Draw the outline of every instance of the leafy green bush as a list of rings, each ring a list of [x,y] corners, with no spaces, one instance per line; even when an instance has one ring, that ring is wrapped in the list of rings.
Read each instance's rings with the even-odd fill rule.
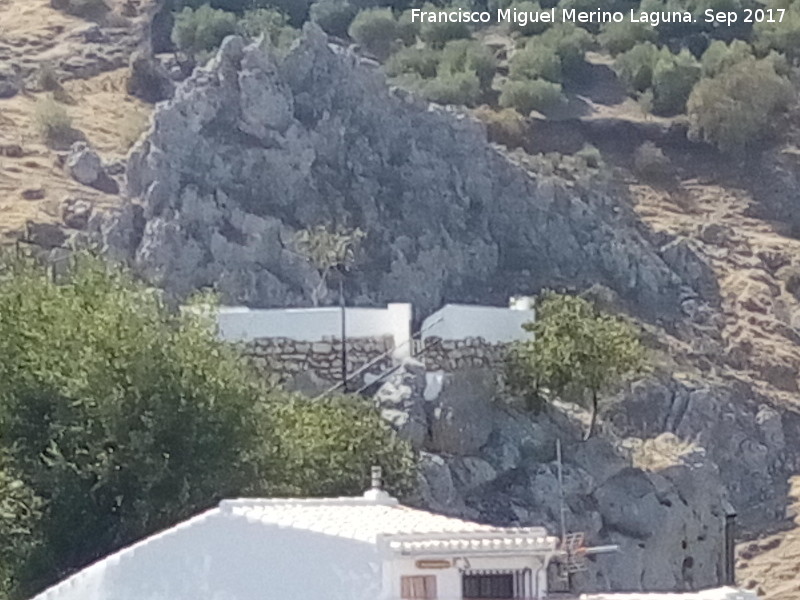
[[[523,146],[525,141],[527,126],[524,118],[515,109],[507,108],[497,111],[484,105],[475,111],[475,116],[485,124],[488,138],[491,142],[502,144],[511,149]]]
[[[181,10],[186,7],[196,9],[208,4],[212,8],[226,11],[241,15],[248,11],[252,11],[261,9],[276,10],[286,15],[293,26],[298,27],[307,20],[310,7],[313,0],[172,0],[172,4],[175,10]]]
[[[653,44],[649,42],[644,42],[617,56],[614,65],[614,69],[619,79],[631,93],[644,91],[651,87],[654,67],[660,55],[659,49]]]
[[[527,46],[543,45],[552,48],[559,57],[561,61],[562,74],[566,77],[574,77],[584,62],[585,53],[592,44],[592,37],[587,31],[569,23],[562,23],[547,29],[544,33],[529,40]]]
[[[67,144],[74,139],[74,131],[72,125],[72,120],[63,106],[50,97],[37,102],[34,118],[38,131],[46,143],[50,145],[62,145]]]
[[[281,470],[286,476],[285,483],[280,486],[280,495],[337,497],[360,493],[369,479],[371,466],[378,465],[389,478],[385,487],[390,493],[402,497],[413,489],[415,473],[413,455],[408,445],[396,437],[377,411],[365,404],[363,398],[346,396],[317,401],[297,397],[272,405],[272,420],[275,431],[286,432],[280,435],[279,465]]]
[[[472,72],[476,74],[480,82],[481,89],[486,90],[490,88],[496,71],[496,61],[490,49],[481,43],[473,40],[455,40],[447,43],[442,52],[438,71],[440,75],[449,75],[462,72]]]
[[[647,179],[656,180],[666,180],[672,173],[671,162],[661,149],[652,142],[646,141],[638,147],[634,153],[634,170],[641,176]]]
[[[784,54],[795,62],[800,56],[800,3],[794,1],[786,7],[785,5],[779,6],[786,9],[782,21],[773,23],[763,22],[754,24],[755,42],[755,47],[763,54],[771,49]]]
[[[587,167],[595,169],[601,168],[604,164],[601,153],[598,148],[590,144],[585,144],[579,151],[575,153],[576,157],[584,162]]]
[[[716,40],[711,43],[701,57],[702,76],[707,77],[713,77],[719,74],[728,67],[753,57],[752,48],[748,43],[741,40],[733,40],[728,46],[722,40]]]
[[[404,45],[409,46],[414,45],[417,41],[419,36],[421,23],[413,20],[412,10],[407,10],[400,14],[398,18],[398,38],[402,41]]]
[[[387,8],[374,8],[362,11],[355,17],[348,30],[349,36],[382,61],[389,57],[396,42],[401,35],[401,29],[391,10]]]
[[[471,31],[467,23],[455,22],[446,22],[432,23],[427,21],[420,24],[419,33],[420,39],[434,48],[441,49],[450,41],[461,39],[467,39],[471,37]],[[424,10],[453,10],[445,6],[444,8],[426,5]]]
[[[638,44],[648,41],[651,42],[656,40],[657,36],[656,29],[647,23],[633,22],[626,19],[621,22],[611,22],[604,25],[601,30],[598,36],[598,40],[603,47],[611,54],[615,56],[623,52],[627,52]]]
[[[663,50],[653,70],[653,109],[655,113],[668,115],[682,113],[685,109],[688,97],[694,85],[700,78],[701,70],[697,60],[686,50],[682,50],[679,54],[673,54],[667,50]]]
[[[431,78],[436,76],[437,70],[441,56],[440,52],[427,48],[420,48],[412,47],[402,49],[390,57],[385,64],[385,70],[390,77],[397,77],[404,74],[410,74],[414,73],[423,78]]]
[[[518,33],[525,36],[536,35],[543,32],[553,24],[541,21],[530,21],[523,26],[513,23],[509,23],[507,27],[510,33]],[[539,3],[529,0],[524,0],[520,2],[515,2],[508,7],[521,12],[539,13],[543,10]]]
[[[237,30],[237,19],[235,15],[225,11],[211,8],[208,4],[195,9],[187,7],[175,15],[175,22],[172,33],[172,40],[176,47],[187,54],[193,56],[216,49],[227,36],[234,34]]]
[[[286,48],[300,34],[288,24],[288,16],[274,9],[256,9],[245,13],[238,26],[241,32],[252,40],[263,35],[266,42],[275,47]]]
[[[10,598],[22,595],[24,581],[21,581],[24,566],[41,542],[36,526],[41,514],[42,501],[11,466],[6,452],[0,448],[0,598]]]
[[[422,89],[423,96],[429,101],[441,104],[473,106],[478,102],[481,96],[481,87],[479,78],[475,73],[471,72],[458,72],[450,74],[439,75],[435,78],[427,81]]]
[[[777,74],[769,61],[749,59],[729,67],[716,77],[702,79],[694,88],[687,104],[690,123],[690,134],[695,138],[700,138],[717,146],[721,151],[734,154],[742,154],[751,144],[768,136],[775,122],[782,112],[786,110],[793,98],[792,86],[787,79]]]
[[[319,25],[323,30],[332,35],[343,37],[347,36],[348,29],[358,11],[348,0],[319,0],[310,6],[310,19]]]
[[[532,111],[548,112],[563,102],[563,98],[561,85],[539,79],[525,81],[509,80],[502,86],[499,103],[502,108],[514,108],[525,117]]]
[[[519,80],[534,79],[538,78],[557,83],[562,81],[561,59],[553,48],[545,45],[534,45],[530,44],[523,48],[516,51],[509,60],[509,75],[512,79]]]
[[[4,263],[0,271],[0,447],[0,577],[19,587],[19,597],[30,597],[57,578],[119,548],[207,508],[226,497],[360,493],[368,481],[369,467],[377,462],[386,468],[387,487],[401,493],[409,488],[413,477],[411,450],[392,433],[374,409],[360,401],[343,398],[312,402],[268,386],[263,377],[251,370],[235,348],[217,339],[206,301],[195,311],[174,312],[156,292],[134,281],[125,273],[82,254],[55,286],[48,269],[24,262]],[[25,565],[6,562],[9,537],[15,544],[23,532],[34,548],[14,547],[10,553]]]

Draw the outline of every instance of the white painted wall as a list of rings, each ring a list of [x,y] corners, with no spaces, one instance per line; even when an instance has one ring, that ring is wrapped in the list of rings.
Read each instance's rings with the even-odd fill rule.
[[[38,596],[33,600],[382,600],[382,562],[375,545],[262,523],[231,515],[220,509],[214,509],[161,534],[150,538],[93,565]]]
[[[438,600],[462,600],[462,573],[459,569],[465,566],[463,559],[458,559],[454,567],[446,569],[418,569],[415,564],[417,560],[432,559],[448,559],[452,560],[456,557],[437,555],[428,557],[418,556],[411,558],[395,559],[390,566],[391,573],[393,598],[400,598],[401,577],[412,575],[435,575],[437,579]],[[547,583],[546,566],[546,556],[537,556],[472,557],[468,559],[470,569],[479,570],[514,570],[531,569],[532,579],[534,588],[532,598],[542,599],[546,598]]]
[[[284,337],[298,341],[319,342],[324,338],[341,338],[341,312],[339,307],[288,309],[251,309],[244,307],[221,307],[218,312],[217,321],[221,337],[227,341],[245,342],[259,338]],[[360,308],[350,307],[345,309],[346,335],[349,338],[393,336],[397,359],[410,356],[410,344],[412,308],[408,303],[393,303],[384,308]]]
[[[522,329],[522,325],[535,319],[535,311],[531,308],[525,308],[524,304],[519,308],[508,308],[471,305],[449,304],[425,319],[422,326],[423,332],[421,336],[423,340],[429,337],[438,337],[444,340],[459,340],[471,337],[480,337],[490,343],[505,343],[525,339],[531,334]]]

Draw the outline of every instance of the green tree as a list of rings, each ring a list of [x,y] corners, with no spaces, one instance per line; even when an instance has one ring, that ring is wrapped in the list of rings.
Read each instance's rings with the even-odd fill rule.
[[[701,70],[697,60],[685,49],[675,55],[664,48],[655,64],[652,77],[653,85],[653,109],[656,113],[670,115],[685,112],[686,102],[693,87],[700,78]]]
[[[490,89],[496,70],[496,61],[490,49],[480,42],[469,40],[454,40],[446,44],[442,52],[440,62],[438,66],[438,75],[443,76],[454,75],[458,73],[474,73],[478,78],[481,90],[485,91]]]
[[[528,80],[540,78],[555,83],[560,83],[562,79],[561,59],[552,47],[541,45],[529,45],[517,51],[511,57],[509,63],[509,75],[511,79],[520,80]]]
[[[408,445],[395,436],[376,410],[365,409],[363,398],[340,396],[317,401],[296,398],[273,406],[274,424],[278,430],[293,433],[282,436],[279,458],[282,470],[291,475],[281,489],[281,495],[342,496],[362,491],[373,465],[381,466],[384,473],[390,476],[385,483],[387,491],[401,497],[412,490],[414,483],[414,457]],[[367,457],[363,461],[356,457]]]
[[[239,22],[238,27],[241,33],[250,38],[255,39],[263,35],[264,42],[274,47],[282,49],[287,48],[300,33],[290,26],[288,17],[283,13],[274,9],[257,9],[251,11],[247,11]]]
[[[0,272],[0,523],[0,580],[17,596],[28,597],[60,577],[146,535],[216,504],[221,498],[248,495],[270,496],[287,492],[300,494],[325,493],[340,479],[339,493],[362,492],[371,464],[382,461],[393,486],[408,480],[409,449],[379,420],[374,408],[341,398],[316,403],[268,386],[233,346],[218,340],[208,311],[210,299],[202,297],[194,310],[172,311],[157,293],[132,280],[125,272],[82,256],[62,282],[52,283],[47,269],[16,261]]]
[[[769,136],[780,115],[786,110],[793,99],[793,90],[789,80],[775,72],[772,62],[768,59],[757,60],[749,59],[733,65],[716,77],[703,79],[694,88],[687,104],[690,123],[690,135],[714,144],[723,152],[741,155],[750,145]]]
[[[457,22],[430,22],[426,21],[420,24],[419,36],[422,41],[436,49],[441,49],[450,41],[461,39],[469,39],[471,36],[471,29],[467,23]],[[437,7],[427,3],[423,9],[432,11],[441,10],[453,10],[458,8],[458,6],[444,7]]]
[[[423,78],[432,78],[436,76],[437,71],[441,57],[441,52],[426,48],[409,47],[403,49],[392,55],[386,63],[385,70],[390,77],[398,77],[405,74],[416,74]]]
[[[531,339],[517,344],[511,351],[509,361],[509,381],[513,387],[525,394],[531,406],[535,408],[541,388],[548,388],[555,393],[561,393],[569,390],[583,395],[588,393],[591,401],[591,420],[585,439],[593,435],[597,416],[599,396],[627,378],[640,372],[645,366],[644,350],[632,325],[622,319],[598,312],[591,303],[580,297],[547,292],[542,295],[537,303],[536,320],[523,326],[533,335]]]
[[[748,43],[741,40],[733,40],[729,45],[720,40],[715,40],[708,47],[701,57],[702,76],[707,77],[713,77],[719,74],[724,70],[738,63],[753,57],[752,48]]]
[[[538,79],[524,81],[510,80],[506,81],[502,87],[499,99],[499,103],[502,108],[514,108],[522,115],[527,117],[532,111],[548,112],[558,107],[564,100],[561,85]]]
[[[611,22],[603,25],[597,39],[603,47],[611,54],[615,56],[620,53],[628,51],[636,45],[648,41],[655,41],[657,37],[657,33],[655,28],[646,23],[635,22],[627,20],[620,22]]]
[[[481,97],[481,84],[477,75],[473,71],[467,72],[458,72],[447,74],[441,74],[434,78],[426,81],[421,85],[419,92],[423,97],[431,102],[446,105],[455,105],[474,106]]]
[[[638,43],[627,51],[617,56],[613,68],[620,80],[626,87],[630,93],[644,92],[652,86],[653,70],[660,55],[659,49],[651,42]]]
[[[770,50],[774,50],[785,54],[792,62],[796,62],[800,54],[800,2],[795,1],[789,2],[782,0],[776,0],[767,4],[768,8],[784,9],[785,13],[780,21],[776,18],[772,23],[765,21],[754,25],[755,40],[754,45],[763,54]]]
[[[565,77],[574,77],[584,63],[585,52],[589,49],[593,41],[592,36],[586,30],[569,23],[561,23],[547,29],[543,34],[529,38],[526,47],[542,46],[552,48],[561,61],[562,72]]]
[[[30,556],[40,541],[36,527],[36,523],[40,516],[41,499],[36,496],[31,488],[22,481],[9,465],[5,452],[0,448],[0,600],[11,597],[12,592],[18,588],[24,575],[23,570]]]
[[[346,0],[319,0],[310,6],[310,18],[329,34],[344,38],[347,36],[348,29],[358,11],[356,7]]]
[[[366,234],[359,228],[354,229],[336,228],[325,225],[319,225],[296,232],[294,240],[296,250],[312,264],[319,274],[319,282],[312,292],[312,301],[316,307],[322,298],[327,285],[327,280],[330,273],[337,269],[348,269],[354,264],[357,251]]]
[[[175,15],[175,22],[172,33],[172,41],[178,49],[193,57],[216,49],[227,36],[234,34],[237,30],[237,17],[232,13],[212,8],[206,4],[196,9],[186,7]]]
[[[386,8],[374,8],[360,11],[353,20],[348,31],[350,37],[381,60],[387,59],[396,48],[398,40],[402,38],[402,33],[400,25],[390,9]]]

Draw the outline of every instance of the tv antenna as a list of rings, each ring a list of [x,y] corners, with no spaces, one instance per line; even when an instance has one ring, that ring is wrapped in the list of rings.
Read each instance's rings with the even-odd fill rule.
[[[619,550],[618,545],[586,546],[585,532],[568,532],[566,526],[566,510],[564,497],[562,449],[560,437],[556,441],[556,450],[559,504],[560,540],[558,556],[558,575],[562,580],[566,580],[570,583],[571,575],[588,570],[587,556],[591,555],[615,552]]]

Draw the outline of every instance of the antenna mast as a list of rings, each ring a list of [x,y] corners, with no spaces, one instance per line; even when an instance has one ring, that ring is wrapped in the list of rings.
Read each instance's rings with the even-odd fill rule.
[[[565,508],[564,498],[563,479],[562,453],[561,446],[561,442],[560,438],[557,438],[556,443],[557,465],[558,488],[559,498],[559,509],[560,529],[561,543],[563,548],[566,537]]]

